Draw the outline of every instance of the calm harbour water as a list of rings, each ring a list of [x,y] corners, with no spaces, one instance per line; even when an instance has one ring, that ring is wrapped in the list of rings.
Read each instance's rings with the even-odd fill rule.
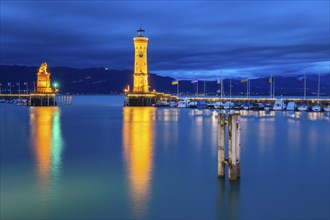
[[[241,130],[242,149],[241,156],[241,180],[236,182],[217,179],[217,111],[211,110],[122,107],[123,96],[74,96],[73,101],[74,105],[59,107],[20,107],[8,104],[0,104],[0,151],[1,155],[0,192],[0,219],[142,219],[146,218],[177,219],[294,219],[329,219],[329,178],[330,113],[272,112],[268,113],[262,112],[242,111]]]

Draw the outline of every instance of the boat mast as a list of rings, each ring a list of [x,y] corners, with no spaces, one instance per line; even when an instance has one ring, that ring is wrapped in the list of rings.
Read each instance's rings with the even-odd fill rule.
[[[219,77],[220,83],[220,98],[222,99],[223,98],[222,95],[223,84],[222,83],[222,79],[221,74],[222,76],[222,71],[220,68],[220,79]]]
[[[221,88],[220,92],[221,90],[221,100],[223,97],[223,80],[222,78],[220,82]]]
[[[247,93],[247,100],[249,98],[248,94],[249,88],[249,80],[248,78],[246,83],[247,85],[247,90],[246,95]]]
[[[320,95],[320,72],[319,70],[318,79],[318,101],[319,103]]]
[[[198,97],[198,79],[197,82],[197,92],[196,96]]]
[[[204,98],[206,95],[206,81],[204,79]]]
[[[275,98],[275,77],[274,75],[274,79],[273,92],[273,98]]]
[[[232,80],[230,76],[230,102],[231,102],[232,88],[232,84],[231,86]]]
[[[271,73],[270,84],[270,98],[272,98],[272,91],[273,77]]]
[[[306,73],[304,73],[304,100],[306,100]]]
[[[251,89],[250,82],[250,78],[248,82],[249,84],[249,100],[251,96],[251,92],[250,87]]]

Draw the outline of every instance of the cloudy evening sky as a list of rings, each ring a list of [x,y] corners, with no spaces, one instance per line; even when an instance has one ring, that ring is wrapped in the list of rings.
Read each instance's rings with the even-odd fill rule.
[[[133,69],[133,60],[134,56],[133,39],[136,35],[136,31],[140,26],[146,30],[145,34],[149,39],[148,56],[149,72],[170,76],[180,79],[196,78],[213,78],[219,76],[221,68],[223,75],[246,76],[258,77],[272,75],[300,75],[305,72],[309,74],[318,72],[329,73],[330,34],[329,29],[329,1],[295,1],[190,1],[43,1],[1,1],[1,64],[36,65],[46,60],[50,66],[63,66],[83,68],[88,67],[108,67],[112,69]]]

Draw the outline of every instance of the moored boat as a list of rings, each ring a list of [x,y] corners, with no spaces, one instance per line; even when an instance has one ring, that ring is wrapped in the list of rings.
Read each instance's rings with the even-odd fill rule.
[[[252,110],[258,111],[259,110],[264,110],[264,104],[260,103],[254,103],[252,107]]]
[[[239,103],[235,103],[233,109],[238,110],[242,109],[242,104],[238,102]]]
[[[232,109],[234,107],[234,103],[230,101],[228,101],[224,103],[223,106],[224,109]]]
[[[169,104],[169,107],[174,108],[178,106],[178,103],[173,101],[172,100]]]
[[[177,107],[180,108],[184,108],[188,107],[188,103],[191,102],[187,99],[182,99],[184,100],[180,100],[178,103]]]
[[[16,105],[21,106],[26,106],[27,104],[27,100],[23,99],[17,99],[16,104]]]
[[[289,102],[287,105],[286,110],[289,111],[295,111],[297,107],[296,103],[294,102]]]
[[[219,109],[223,107],[223,103],[221,102],[215,102],[214,104],[214,108]]]
[[[276,99],[274,104],[273,109],[275,111],[281,111],[285,109],[285,105],[282,99]]]
[[[327,104],[323,107],[323,110],[326,112],[330,112],[330,103],[329,103]]]
[[[270,103],[266,103],[264,106],[264,110],[267,111],[273,110],[272,109],[272,104]]]
[[[193,101],[191,103],[190,101],[187,105],[187,107],[192,108],[196,108],[197,104],[197,102]]]
[[[311,108],[313,112],[320,112],[321,110],[321,106],[318,104],[315,105],[311,107],[313,108]]]
[[[203,109],[207,107],[207,103],[203,101],[201,101],[197,103],[196,108],[201,109]]]
[[[308,109],[308,104],[307,103],[303,103],[301,104],[297,107],[298,111],[307,111]]]
[[[253,106],[251,103],[246,103],[248,104],[243,104],[242,107],[242,109],[247,110],[251,110]]]
[[[216,107],[214,105],[216,104],[212,102],[210,103],[208,103],[206,107],[206,108],[210,109],[214,109]]]
[[[169,107],[169,102],[165,101],[158,101],[153,105],[156,107]]]

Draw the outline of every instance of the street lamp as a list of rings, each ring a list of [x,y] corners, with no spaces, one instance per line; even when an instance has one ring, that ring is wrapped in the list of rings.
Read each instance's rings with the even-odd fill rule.
[[[58,86],[59,86],[57,82],[56,81],[53,85],[53,86],[55,90],[55,92],[58,92]]]

